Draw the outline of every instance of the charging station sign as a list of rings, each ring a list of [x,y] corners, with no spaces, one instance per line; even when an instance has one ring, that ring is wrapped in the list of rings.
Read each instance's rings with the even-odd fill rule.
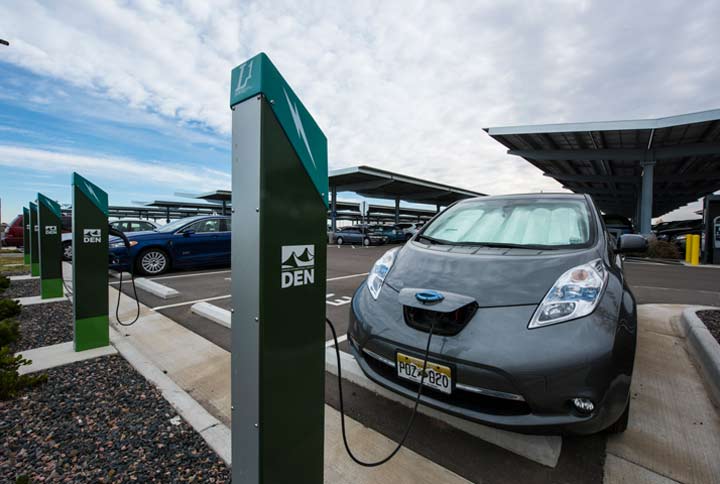
[[[300,286],[314,283],[315,275],[314,265],[315,251],[315,245],[299,245],[283,246],[281,255],[282,273],[281,287],[286,288],[296,286]]]
[[[61,224],[62,216],[60,206],[57,202],[38,192],[38,223],[39,269],[41,288],[41,299],[62,297],[64,293],[63,288],[62,263],[62,243],[58,228]]]
[[[83,243],[101,243],[102,239],[102,229],[83,229]]]
[[[40,265],[38,226],[38,208],[36,204],[30,201],[29,206],[29,231],[28,229],[30,252],[31,276],[36,277],[40,276]]]

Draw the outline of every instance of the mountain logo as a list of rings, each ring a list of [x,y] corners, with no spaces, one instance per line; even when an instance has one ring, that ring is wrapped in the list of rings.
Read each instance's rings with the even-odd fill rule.
[[[102,234],[101,229],[83,229],[83,243],[100,243]]]
[[[314,273],[315,245],[300,245],[282,246],[281,251],[281,287],[284,288],[309,284],[314,284]]]
[[[239,67],[240,71],[239,71],[237,83],[235,87],[234,93],[237,97],[247,86],[252,77],[253,71],[253,67],[254,61],[250,60]]]
[[[57,226],[53,225],[52,226],[48,225],[49,226],[45,226],[45,234],[48,235],[56,235],[57,233]]]

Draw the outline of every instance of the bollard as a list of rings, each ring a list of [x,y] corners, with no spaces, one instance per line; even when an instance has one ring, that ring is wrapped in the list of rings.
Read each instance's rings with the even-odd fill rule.
[[[691,261],[691,265],[699,265],[700,240],[700,235],[692,235],[691,238],[692,238]]]
[[[690,234],[686,234],[686,238],[685,240],[686,244],[685,251],[685,260],[686,264],[691,262],[692,244],[692,235]]]

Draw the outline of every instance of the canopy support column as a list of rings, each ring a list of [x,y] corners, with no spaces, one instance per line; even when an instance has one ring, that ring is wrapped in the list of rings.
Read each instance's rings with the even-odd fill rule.
[[[337,229],[337,212],[336,208],[337,196],[337,188],[333,185],[331,188],[331,232],[335,233]]]
[[[400,223],[399,222],[400,210],[400,200],[396,197],[395,202],[394,222],[396,224]]]
[[[654,167],[656,162],[654,161],[646,161],[641,163],[642,169],[641,200],[640,198],[640,217],[639,226],[641,234],[649,234],[651,231],[653,196]]]

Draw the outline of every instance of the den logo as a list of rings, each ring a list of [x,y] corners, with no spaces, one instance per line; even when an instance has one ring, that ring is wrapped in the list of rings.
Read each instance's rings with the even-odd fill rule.
[[[83,229],[83,243],[101,243],[101,229]]]
[[[45,226],[45,234],[48,235],[57,235],[57,226],[53,226],[47,225],[49,226]]]
[[[286,288],[296,286],[300,286],[314,283],[314,255],[315,249],[314,245],[293,245],[289,246],[282,246],[281,255],[282,273],[281,287]]]

